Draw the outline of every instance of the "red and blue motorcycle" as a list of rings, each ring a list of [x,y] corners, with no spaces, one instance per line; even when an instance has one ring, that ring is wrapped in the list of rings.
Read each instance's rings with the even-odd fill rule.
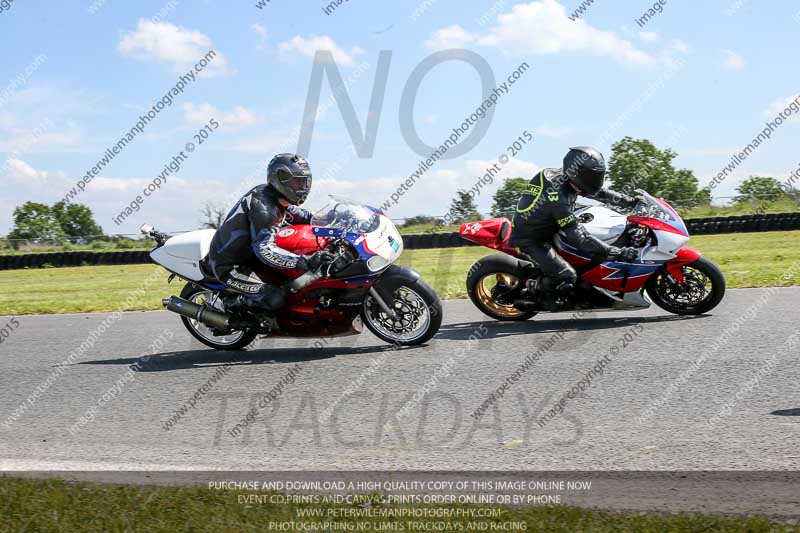
[[[629,217],[602,206],[581,207],[575,214],[591,234],[610,245],[637,248],[640,254],[633,262],[607,261],[580,251],[559,235],[554,239],[557,252],[574,267],[580,278],[568,302],[560,311],[573,311],[579,309],[606,310],[634,310],[647,308],[653,303],[672,314],[693,315],[707,313],[719,304],[725,294],[725,279],[719,268],[695,249],[685,246],[689,239],[688,229],[678,213],[665,201],[638,190],[642,198]],[[485,314],[497,320],[527,320],[539,312],[553,309],[542,302],[547,294],[534,288],[541,287],[542,272],[530,260],[508,244],[512,226],[508,218],[494,218],[461,225],[460,237],[504,253],[483,257],[470,268],[467,280],[467,291],[472,302]]]

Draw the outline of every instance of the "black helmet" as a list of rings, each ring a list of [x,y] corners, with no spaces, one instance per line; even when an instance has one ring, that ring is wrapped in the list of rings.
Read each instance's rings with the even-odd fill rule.
[[[596,195],[601,189],[604,183],[606,168],[604,157],[598,150],[590,147],[574,147],[568,152],[563,161],[563,171],[565,175],[569,180],[581,194],[590,197]]]
[[[310,191],[312,183],[312,173],[306,160],[297,154],[278,154],[270,161],[267,171],[267,181],[268,185],[291,204],[300,205],[305,201]]]

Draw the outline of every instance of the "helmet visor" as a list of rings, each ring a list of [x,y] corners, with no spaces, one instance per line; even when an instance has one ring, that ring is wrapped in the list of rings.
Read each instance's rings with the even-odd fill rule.
[[[288,169],[283,168],[278,170],[277,175],[284,189],[285,190],[294,192],[296,196],[300,201],[302,203],[310,191],[312,183],[312,176],[310,175],[292,174]]]
[[[579,173],[575,181],[582,194],[591,197],[596,195],[601,190],[604,183],[605,173],[601,170],[597,169],[595,170],[584,170]]]

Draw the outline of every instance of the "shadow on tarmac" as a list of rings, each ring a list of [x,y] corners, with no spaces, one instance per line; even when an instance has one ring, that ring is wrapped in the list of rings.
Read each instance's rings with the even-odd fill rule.
[[[301,363],[332,358],[341,355],[368,355],[396,349],[388,345],[363,347],[313,347],[278,348],[231,351],[219,351],[209,348],[195,350],[168,352],[137,358],[133,357],[87,361],[77,364],[81,365],[127,365],[140,372],[156,372],[215,367],[226,365],[238,366],[247,365]]]
[[[488,333],[484,334],[481,338],[497,338],[517,335],[538,334],[550,334],[560,332],[591,331],[618,328],[623,328],[637,324],[645,326],[652,323],[671,322],[708,318],[712,315],[679,316],[673,315],[666,316],[634,317],[603,317],[548,320],[544,319],[515,322],[501,322],[492,320],[457,323],[443,325],[435,338],[451,340],[467,340],[477,329],[484,328],[488,329]]]

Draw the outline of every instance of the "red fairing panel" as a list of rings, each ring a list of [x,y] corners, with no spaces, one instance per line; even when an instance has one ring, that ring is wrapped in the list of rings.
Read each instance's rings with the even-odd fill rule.
[[[312,231],[314,226],[308,225],[294,225],[279,229],[275,238],[276,244],[285,250],[300,255],[308,255],[312,254],[328,244],[328,239],[324,237],[317,238]],[[290,279],[296,278],[305,272],[301,270],[286,270],[270,268],[254,258],[252,266],[255,272],[264,282],[280,286]]]
[[[312,230],[314,226],[308,225],[295,225],[282,228],[278,231],[275,241],[278,246],[288,251],[301,255],[308,255],[313,253],[326,246],[328,241],[326,237],[317,237],[313,234]]]
[[[668,261],[665,265],[667,272],[675,278],[677,282],[683,284],[684,278],[681,268],[686,265],[692,263],[701,257],[701,253],[696,249],[689,247],[685,247],[680,249],[676,255],[676,257]]]
[[[508,245],[511,233],[511,222],[506,217],[498,217],[474,222],[466,223],[461,226],[459,233],[463,239],[479,244],[486,247],[504,252],[516,257],[518,254],[516,250]],[[503,237],[502,232],[504,224],[507,229]]]

